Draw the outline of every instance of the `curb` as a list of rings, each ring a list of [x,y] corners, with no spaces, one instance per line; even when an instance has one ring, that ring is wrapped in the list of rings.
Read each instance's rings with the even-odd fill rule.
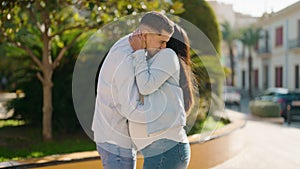
[[[285,121],[283,117],[260,117],[256,115],[250,114],[247,116],[247,120],[260,121],[271,123],[280,124],[284,124]]]
[[[223,114],[218,115],[226,115],[230,118],[231,123],[211,133],[196,134],[188,137],[191,145],[191,154],[192,154],[190,162],[188,169],[205,169],[209,168],[214,167],[232,158],[240,152],[241,152],[245,145],[244,134],[243,129],[246,125],[246,121],[244,115],[238,112],[233,111],[225,110]]]
[[[190,142],[191,148],[191,154],[192,154],[188,169],[205,169],[213,167],[218,165],[224,162],[233,157],[237,154],[243,149],[244,145],[243,129],[246,124],[245,120],[234,117],[231,119],[231,123],[217,130],[212,132],[192,135],[188,137]],[[34,158],[25,160],[13,161],[9,161],[4,163],[0,163],[0,168],[17,168],[22,169],[22,168],[61,169],[70,168],[74,169],[79,168],[100,169],[102,168],[101,161],[97,151],[92,151],[88,152],[81,152],[68,154],[56,155],[49,156],[38,158]],[[143,159],[141,156],[137,158],[137,169],[142,168]]]

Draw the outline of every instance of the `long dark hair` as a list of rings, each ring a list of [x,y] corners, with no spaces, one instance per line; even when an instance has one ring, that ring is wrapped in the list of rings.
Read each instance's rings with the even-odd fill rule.
[[[183,91],[184,101],[185,110],[188,114],[194,102],[193,96],[194,88],[193,81],[194,77],[191,69],[190,52],[190,45],[188,37],[186,32],[181,27],[176,24],[174,27],[174,32],[172,36],[168,42],[167,43],[167,48],[169,48],[173,49],[178,56],[179,57],[180,67],[180,80],[179,82],[181,87]]]

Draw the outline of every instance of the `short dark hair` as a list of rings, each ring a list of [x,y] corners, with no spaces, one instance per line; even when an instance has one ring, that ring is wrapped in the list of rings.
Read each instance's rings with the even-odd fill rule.
[[[140,25],[145,25],[151,28],[158,33],[162,33],[162,30],[164,30],[168,33],[172,34],[174,31],[174,24],[168,17],[163,14],[159,12],[153,11],[149,12],[147,12],[142,18],[140,22]]]

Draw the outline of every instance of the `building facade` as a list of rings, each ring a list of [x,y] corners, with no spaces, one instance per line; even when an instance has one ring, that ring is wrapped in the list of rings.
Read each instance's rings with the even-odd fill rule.
[[[261,28],[261,37],[252,53],[253,53],[253,61],[252,84],[253,88],[259,91],[272,87],[282,87],[294,90],[300,88],[300,40],[300,2],[298,2],[278,12],[264,15],[256,22],[256,26]],[[249,74],[248,69],[248,51],[242,50],[242,44],[237,44],[238,48],[237,53],[238,57],[237,64],[237,86],[246,89],[248,89],[249,84],[248,79]]]
[[[228,22],[235,31],[239,31],[240,29],[245,28],[252,24],[256,23],[258,19],[258,17],[254,17],[249,15],[242,14],[234,11],[232,5],[212,0],[210,1],[208,1],[208,2],[214,11],[220,25],[226,22]],[[235,71],[235,80],[234,84],[240,83],[239,82],[239,77],[238,75],[240,70],[239,61],[240,56],[242,52],[242,45],[237,39],[234,43],[233,47],[235,67],[234,71]],[[230,57],[228,44],[222,40],[221,45],[221,57],[222,61],[221,61],[224,66],[230,68]],[[231,80],[230,76],[226,78],[226,84],[231,84]],[[221,25],[220,28],[222,28]]]

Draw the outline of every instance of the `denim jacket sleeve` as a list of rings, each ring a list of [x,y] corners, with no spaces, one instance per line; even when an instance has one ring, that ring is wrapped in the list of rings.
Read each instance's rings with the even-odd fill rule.
[[[133,60],[134,71],[136,79],[136,81],[139,91],[142,95],[148,95],[154,92],[168,80],[174,73],[180,69],[177,55],[176,54],[172,49],[167,48],[160,50],[154,57],[155,60],[149,67],[143,50],[139,50],[135,52],[132,54]]]

